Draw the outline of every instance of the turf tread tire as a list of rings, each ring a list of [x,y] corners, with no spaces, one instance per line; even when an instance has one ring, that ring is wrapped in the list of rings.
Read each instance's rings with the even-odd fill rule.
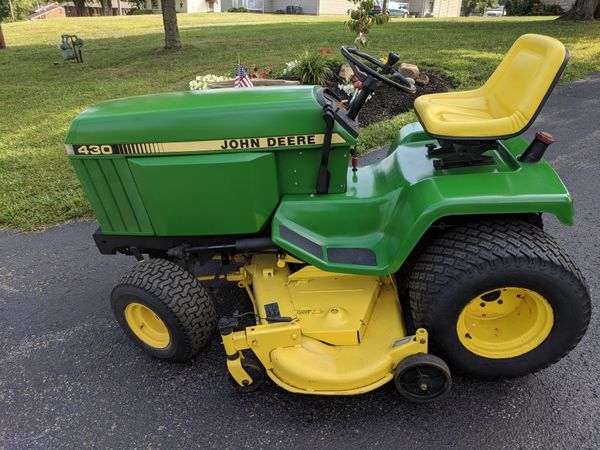
[[[415,260],[407,283],[410,306],[415,327],[424,327],[431,331],[431,340],[433,348],[446,358],[455,371],[487,378],[499,378],[517,376],[540,370],[558,361],[573,349],[585,334],[591,316],[591,302],[585,281],[581,273],[569,257],[551,237],[538,227],[527,222],[515,219],[495,220],[468,223],[443,231],[429,243]],[[472,279],[480,279],[506,270],[529,271],[533,274],[542,273],[553,278],[570,293],[569,300],[576,314],[573,323],[575,328],[569,336],[569,340],[560,350],[540,364],[506,364],[500,369],[489,359],[487,369],[483,364],[479,367],[471,361],[458,360],[436,340],[436,332],[448,306],[444,298],[448,292],[457,292]],[[449,339],[449,330],[444,337]]]
[[[216,325],[216,313],[214,305],[206,289],[188,272],[180,266],[170,261],[162,259],[151,259],[136,266],[122,277],[112,290],[111,301],[113,310],[119,322],[133,341],[151,355],[168,361],[181,362],[189,359],[208,343]],[[172,336],[177,342],[177,348],[171,352],[157,352],[140,342],[128,328],[119,310],[120,306],[118,300],[123,295],[135,295],[136,291],[140,296],[149,295],[155,299],[157,305],[152,305],[167,324]]]

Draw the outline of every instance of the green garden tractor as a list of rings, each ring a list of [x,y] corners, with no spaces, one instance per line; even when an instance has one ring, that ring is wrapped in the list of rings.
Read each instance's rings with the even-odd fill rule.
[[[396,69],[400,57],[392,51],[384,62],[353,48],[340,49],[363,86],[348,104],[325,87],[303,86],[168,93],[109,101],[90,108],[76,117],[66,137],[67,152],[101,226],[93,236],[101,253],[134,255],[139,263],[118,282],[111,294],[112,309],[128,337],[151,356],[168,361],[186,361],[207,343],[217,327],[224,348],[229,382],[240,391],[253,391],[267,379],[293,393],[347,396],[371,391],[392,380],[402,397],[419,402],[435,400],[449,391],[452,372],[488,378],[521,376],[545,368],[567,354],[584,335],[590,318],[590,297],[581,273],[554,240],[543,231],[542,214],[553,215],[566,226],[573,224],[573,204],[564,184],[542,156],[553,137],[540,131],[529,144],[520,135],[532,124],[567,64],[569,54],[558,40],[530,33],[519,38],[487,82],[476,90],[419,96],[414,103],[419,121],[401,128],[381,162],[358,168],[354,157],[360,109],[381,82],[412,94],[416,86]],[[211,279],[229,280],[246,291],[253,309],[218,319],[204,282]]]

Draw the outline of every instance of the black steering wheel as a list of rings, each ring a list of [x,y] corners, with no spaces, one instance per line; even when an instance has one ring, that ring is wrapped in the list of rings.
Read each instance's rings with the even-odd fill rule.
[[[373,77],[395,88],[408,92],[412,94],[416,92],[416,87],[393,66],[401,59],[398,54],[394,52],[390,52],[388,58],[387,63],[384,63],[378,59],[355,48],[341,46],[341,53],[348,61],[357,78],[362,82],[366,79],[368,74]],[[378,67],[382,72],[377,71],[372,67],[366,64],[363,60],[367,61]],[[386,74],[391,76],[385,76]]]

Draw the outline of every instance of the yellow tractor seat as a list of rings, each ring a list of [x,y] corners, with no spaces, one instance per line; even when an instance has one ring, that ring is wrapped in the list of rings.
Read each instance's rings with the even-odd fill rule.
[[[503,139],[521,134],[529,127],[541,109],[563,71],[569,59],[569,54],[561,42],[553,38],[535,34],[526,34],[518,38],[495,71],[482,87],[474,90],[424,95],[417,98],[414,105],[418,118],[427,133],[436,138],[456,141],[469,140],[490,140]]]

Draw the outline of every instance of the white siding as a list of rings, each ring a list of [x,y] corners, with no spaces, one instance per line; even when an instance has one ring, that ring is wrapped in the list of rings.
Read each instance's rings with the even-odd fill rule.
[[[320,0],[319,15],[346,15],[348,10],[349,9],[355,7],[347,0]]]
[[[285,12],[287,6],[301,6],[303,14],[310,14],[314,15],[318,14],[318,0],[275,0],[269,1],[265,0],[265,12],[272,12],[278,10],[284,10]]]
[[[179,12],[186,12],[190,13],[201,12],[206,12],[211,11],[210,7],[210,3],[206,0],[175,0],[176,10]],[[214,3],[214,12],[218,12],[221,11],[221,6],[220,2],[218,3]],[[180,7],[181,3],[183,3],[183,7]]]
[[[460,16],[461,4],[461,0],[436,0],[434,4],[433,13],[433,17],[456,17]]]
[[[423,0],[410,0],[408,3],[408,9],[411,15],[416,15],[420,17],[423,16],[424,13],[428,4],[428,0],[427,1]]]

